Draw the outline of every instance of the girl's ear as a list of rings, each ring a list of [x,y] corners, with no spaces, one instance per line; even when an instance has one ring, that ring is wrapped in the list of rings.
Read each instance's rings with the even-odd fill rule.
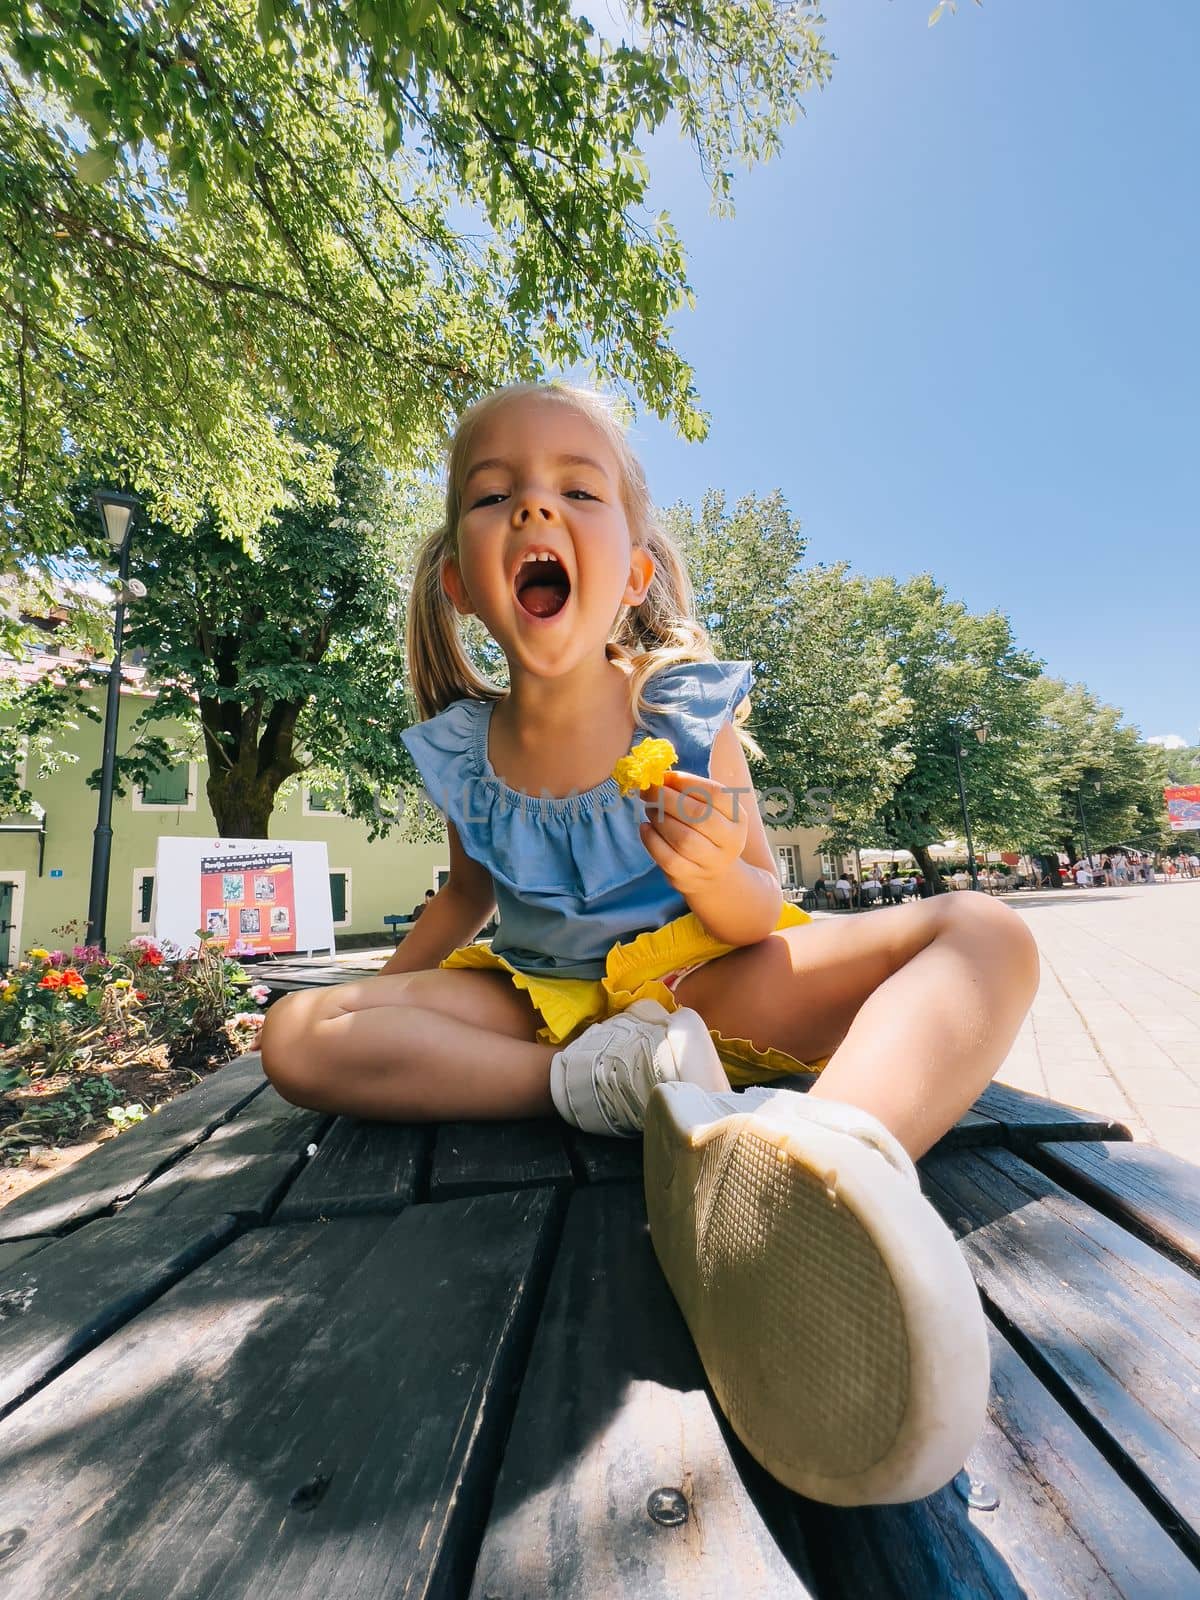
[[[646,550],[638,546],[634,546],[631,553],[629,580],[622,599],[623,605],[638,605],[644,600],[656,571],[654,560]]]
[[[470,600],[457,563],[453,557],[447,557],[443,562],[441,570],[441,581],[443,589],[458,612],[463,615],[473,615],[475,609]]]

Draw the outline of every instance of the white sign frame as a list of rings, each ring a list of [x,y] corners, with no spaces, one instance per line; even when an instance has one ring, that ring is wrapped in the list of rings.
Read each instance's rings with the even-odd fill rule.
[[[293,949],[279,954],[328,952],[332,957],[336,949],[329,876],[328,849],[324,841],[253,840],[171,835],[157,839],[153,917],[153,938],[158,942],[167,941],[184,950],[197,945],[197,931],[201,926],[201,864],[206,858],[290,854],[295,898],[295,922]],[[231,932],[229,948],[238,942],[239,935]]]

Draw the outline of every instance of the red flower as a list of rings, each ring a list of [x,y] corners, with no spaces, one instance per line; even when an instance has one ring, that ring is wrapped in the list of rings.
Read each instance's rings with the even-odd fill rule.
[[[64,972],[54,969],[50,969],[45,972],[37,987],[53,990],[63,987],[66,981]]]
[[[161,951],[150,945],[144,951],[139,960],[138,965],[156,967],[162,964],[163,958]]]
[[[61,972],[61,982],[62,986],[80,986],[85,984],[85,980],[75,967],[69,967]]]
[[[147,993],[145,991],[137,990],[134,991],[135,999],[140,1002],[145,1002],[148,997]]]

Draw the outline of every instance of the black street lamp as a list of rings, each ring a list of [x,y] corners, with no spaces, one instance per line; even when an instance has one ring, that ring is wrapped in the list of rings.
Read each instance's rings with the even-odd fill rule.
[[[97,823],[94,834],[86,943],[104,948],[112,834],[111,818],[115,757],[118,722],[125,607],[127,599],[131,597],[128,576],[132,529],[139,503],[135,497],[101,489],[94,497],[108,544],[118,558],[118,589],[114,620],[113,658],[109,673],[104,724],[100,790]]]
[[[1085,855],[1090,868],[1092,854],[1082,800],[1082,792],[1081,788],[1077,790],[1078,809],[1085,847]]]
[[[973,844],[963,776],[960,731],[959,726],[953,725],[952,731],[958,788],[968,855],[968,865],[971,881],[972,889],[978,891],[979,885],[977,864]],[[985,721],[974,725],[973,731],[977,739],[981,744],[986,742],[990,729]]]
[[[1082,779],[1077,787],[1077,799],[1079,816],[1085,847],[1085,854],[1090,867],[1092,854],[1082,799]],[[1101,791],[1101,783],[1093,780],[1092,786],[1097,796]]]

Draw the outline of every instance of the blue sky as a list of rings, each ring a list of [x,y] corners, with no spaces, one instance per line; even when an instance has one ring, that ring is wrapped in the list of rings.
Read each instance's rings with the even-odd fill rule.
[[[710,484],[734,496],[780,488],[804,525],[814,560],[845,560],[864,573],[929,571],[974,609],[1001,608],[1051,673],[1086,683],[1151,735],[1178,732],[1195,741],[1200,713],[1200,380],[1200,218],[1196,164],[1200,151],[1200,4],[1185,0],[1132,9],[1113,0],[969,0],[929,30],[930,0],[829,0],[827,38],[838,58],[831,83],[787,135],[784,157],[739,178],[734,221],[714,220],[691,150],[672,136],[651,147],[655,204],[669,210],[688,245],[698,309],[678,319],[678,344],[694,366],[713,429],[704,445],[686,445],[652,418],[638,422],[638,443],[658,502],[695,501]]]

